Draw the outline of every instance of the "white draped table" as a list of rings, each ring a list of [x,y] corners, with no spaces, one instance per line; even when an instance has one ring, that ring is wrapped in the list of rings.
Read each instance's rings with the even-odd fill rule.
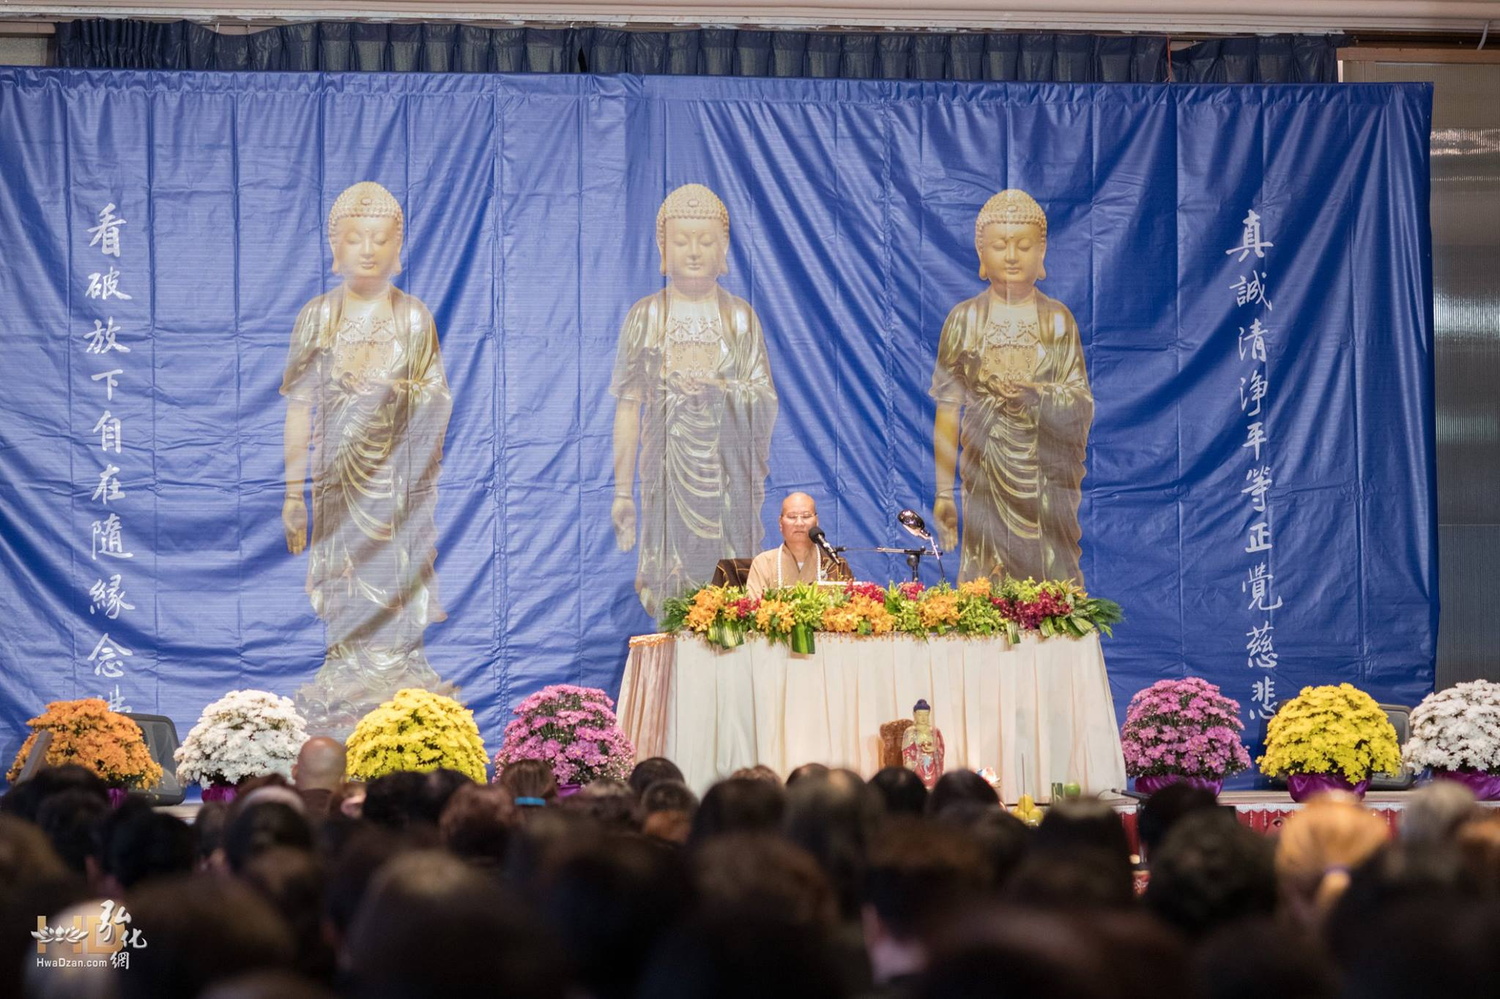
[[[739,768],[763,763],[782,774],[807,761],[853,769],[868,777],[879,769],[880,725],[909,716],[917,699],[928,699],[946,744],[945,769],[992,767],[1000,776],[1002,797],[1012,803],[1024,792],[1046,801],[1053,782],[1077,782],[1087,795],[1125,786],[1125,770],[1109,684],[1097,633],[1081,638],[1024,639],[1015,647],[1004,639],[884,637],[862,638],[818,633],[813,655],[794,655],[787,646],[752,637],[734,650],[721,650],[691,636],[653,635],[633,637],[618,702],[620,726],[635,744],[638,758],[664,756],[679,764],[689,785],[699,792]]]

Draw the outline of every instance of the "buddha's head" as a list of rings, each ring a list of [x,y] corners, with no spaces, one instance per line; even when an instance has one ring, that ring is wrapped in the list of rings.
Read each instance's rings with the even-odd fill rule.
[[[723,202],[708,187],[698,184],[686,184],[672,191],[663,202],[658,212],[656,226],[657,243],[661,256],[661,271],[673,284],[690,293],[705,293],[726,273],[729,242],[729,215]]]
[[[386,188],[372,181],[363,181],[350,186],[335,201],[328,218],[328,235],[333,257],[333,272],[341,276],[349,286],[370,290],[378,289],[400,272],[400,251],[403,237],[404,217],[400,204]]]
[[[1007,189],[991,197],[980,210],[975,225],[975,243],[979,261],[979,276],[988,281],[995,290],[1013,298],[1028,294],[1037,281],[1046,278],[1044,262],[1047,232],[1046,215],[1038,202],[1025,192],[1017,189]]]
[[[923,729],[931,727],[931,709],[929,703],[924,699],[920,699],[915,704],[913,710],[913,716],[914,726],[918,729]]]

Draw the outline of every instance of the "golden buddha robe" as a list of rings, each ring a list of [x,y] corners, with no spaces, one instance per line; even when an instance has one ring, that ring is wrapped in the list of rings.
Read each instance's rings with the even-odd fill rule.
[[[393,288],[390,292],[390,320],[358,323],[344,319],[342,288],[309,301],[296,320],[281,393],[312,407],[312,529],[305,589],[328,634],[325,660],[314,681],[298,691],[297,700],[311,726],[333,731],[349,728],[364,713],[406,686],[451,693],[426,660],[422,633],[429,622],[447,618],[438,598],[434,514],[442,453],[452,403],[431,314],[420,300]],[[367,381],[364,386],[350,384],[351,373]]]
[[[764,534],[760,516],[777,401],[760,323],[748,303],[720,288],[705,300],[688,300],[664,290],[635,302],[622,324],[610,393],[642,405],[638,469],[640,483],[639,546],[637,586],[642,605],[653,618],[661,616],[662,602],[710,579],[718,560],[758,551]],[[697,394],[684,389],[683,377],[694,378],[705,386]]]
[[[1093,404],[1077,324],[1067,306],[1037,291],[1032,302],[1009,307],[987,291],[952,308],[942,328],[930,395],[940,404],[962,407],[958,469],[962,492],[961,580],[1004,574],[1019,578],[1084,580],[1079,565],[1081,532],[1077,513]],[[1040,398],[1036,404],[1004,399],[995,392],[999,383],[1021,381],[1035,383]]]

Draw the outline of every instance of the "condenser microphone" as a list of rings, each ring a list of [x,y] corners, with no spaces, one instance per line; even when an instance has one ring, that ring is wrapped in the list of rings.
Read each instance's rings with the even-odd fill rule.
[[[925,522],[921,516],[912,509],[903,509],[898,514],[897,521],[907,532],[925,541],[932,541],[932,537],[926,528]]]
[[[808,531],[808,538],[813,542],[831,559],[837,560],[837,555],[833,549],[828,543],[826,534],[820,526],[815,526]]]

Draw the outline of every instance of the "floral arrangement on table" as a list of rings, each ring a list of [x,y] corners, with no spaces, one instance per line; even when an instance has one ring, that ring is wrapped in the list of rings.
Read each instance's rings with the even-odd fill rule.
[[[1435,776],[1459,781],[1469,786],[1482,801],[1500,799],[1500,684],[1481,680],[1461,684],[1427,695],[1410,715],[1408,740],[1403,751],[1404,763],[1414,769],[1432,768]]]
[[[1372,696],[1347,683],[1303,688],[1297,697],[1283,703],[1267,725],[1266,752],[1257,761],[1265,776],[1287,776],[1289,789],[1295,801],[1341,784],[1361,795],[1371,775],[1377,772],[1395,772],[1401,765],[1401,756],[1394,727]]]
[[[405,688],[360,719],[346,742],[348,777],[368,781],[387,774],[404,771],[429,771],[440,768],[454,769],[481,783],[485,780],[488,755],[471,712],[454,699],[417,688]]]
[[[842,590],[810,584],[768,590],[760,600],[749,600],[743,588],[704,586],[667,602],[660,627],[663,632],[690,631],[710,643],[727,649],[742,643],[748,634],[761,634],[774,641],[797,641],[796,630],[863,636],[897,634],[983,637],[1002,635],[1017,643],[1025,633],[1081,637],[1094,630],[1111,635],[1111,626],[1124,618],[1118,603],[1089,595],[1070,581],[1007,580],[997,587],[986,577],[952,586],[945,583],[930,587],[911,581],[884,588],[870,582],[848,582]]]
[[[164,771],[151,757],[141,728],[126,715],[110,711],[105,701],[98,698],[51,702],[40,716],[30,719],[27,724],[33,730],[20,749],[7,774],[7,780],[16,781],[41,733],[49,730],[52,739],[46,749],[45,762],[49,767],[71,764],[81,765],[114,787],[145,789],[156,786]]]
[[[201,783],[206,791],[212,786],[236,784],[245,778],[275,773],[290,779],[292,766],[307,736],[305,719],[297,712],[291,699],[266,691],[252,689],[233,691],[204,708],[198,720],[174,754],[177,778],[182,784]]]
[[[603,778],[626,779],[635,763],[635,747],[618,727],[613,703],[601,689],[564,685],[550,685],[525,698],[514,710],[515,717],[506,727],[502,746],[494,760],[497,776],[506,765],[525,759],[537,759],[549,763],[559,785],[584,785]]]
[[[1220,688],[1200,677],[1162,680],[1136,693],[1130,702],[1120,736],[1128,775],[1137,778],[1137,790],[1150,794],[1172,782],[1183,780],[1219,792],[1225,778],[1248,769],[1251,761],[1240,737],[1244,727],[1239,717],[1240,704],[1222,693]]]

